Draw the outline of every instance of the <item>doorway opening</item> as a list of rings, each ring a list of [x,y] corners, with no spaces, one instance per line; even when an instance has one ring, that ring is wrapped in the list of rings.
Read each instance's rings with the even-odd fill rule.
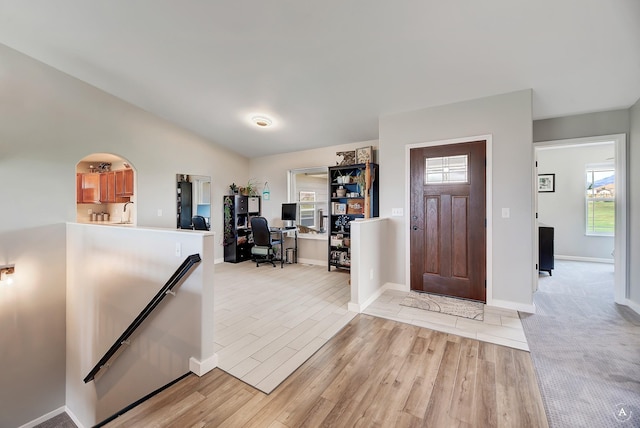
[[[125,158],[109,153],[95,153],[82,158],[76,165],[76,221],[80,223],[103,224],[133,225],[137,224],[136,190],[135,170]]]
[[[627,287],[626,280],[626,136],[622,134],[534,143],[536,177],[554,175],[554,191],[543,191],[538,187],[535,193],[536,231],[540,225],[554,228],[554,258],[560,260],[614,263],[614,299],[616,303],[626,304]],[[533,287],[538,288],[539,275],[537,271]],[[539,256],[539,251],[534,251],[535,257]]]

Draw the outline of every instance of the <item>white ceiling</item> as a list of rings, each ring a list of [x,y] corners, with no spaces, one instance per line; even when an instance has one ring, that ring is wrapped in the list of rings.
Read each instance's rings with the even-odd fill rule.
[[[378,116],[531,88],[535,119],[630,107],[640,96],[640,1],[632,0],[327,0],[320,2],[284,0],[181,0],[0,0],[0,42],[248,157],[252,157],[378,138]],[[250,125],[248,119],[254,112],[270,115],[276,124],[267,130]]]

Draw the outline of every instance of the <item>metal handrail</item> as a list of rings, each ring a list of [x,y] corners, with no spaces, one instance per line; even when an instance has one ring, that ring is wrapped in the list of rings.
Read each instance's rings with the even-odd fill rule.
[[[128,344],[128,339],[134,332],[159,304],[167,294],[175,294],[171,291],[189,271],[192,267],[201,261],[200,254],[194,254],[187,257],[177,270],[173,274],[167,282],[128,327],[109,349],[84,379],[85,383],[92,381],[100,370],[107,365],[108,361],[114,356],[123,344]]]

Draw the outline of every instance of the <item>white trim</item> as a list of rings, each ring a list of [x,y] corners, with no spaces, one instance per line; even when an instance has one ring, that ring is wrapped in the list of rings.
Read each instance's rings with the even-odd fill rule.
[[[625,305],[627,306],[635,312],[640,315],[640,305],[634,302],[629,299],[626,299]]]
[[[385,283],[382,287],[375,292],[367,301],[362,304],[360,304],[353,302],[348,302],[348,310],[352,312],[361,313],[372,303],[378,298],[387,290],[408,291],[406,286],[402,284],[392,283]]]
[[[72,420],[76,425],[79,428],[84,428],[84,426],[80,421],[78,417],[67,407],[65,405],[65,411],[67,414]]]
[[[66,413],[72,420],[76,424],[78,428],[84,428],[84,426],[80,423],[78,419],[65,405],[56,409],[41,416],[40,417],[20,426],[19,428],[32,428],[57,416],[61,414]]]
[[[404,213],[410,213],[410,149],[464,143],[483,140],[486,142],[485,147],[486,164],[485,175],[485,183],[486,201],[485,205],[486,215],[486,267],[485,272],[487,284],[486,289],[486,305],[494,305],[493,296],[493,274],[492,267],[493,263],[492,250],[493,241],[492,236],[493,232],[492,209],[492,134],[472,136],[451,139],[411,144],[405,145],[405,204]],[[405,225],[405,277],[406,287],[410,289],[410,233],[411,227],[409,214],[407,214]]]
[[[192,357],[189,360],[189,370],[198,376],[202,376],[209,372],[218,366],[218,356],[219,355],[215,354],[204,361],[200,361]]]
[[[298,264],[306,264],[310,265],[325,266],[326,268],[327,262],[328,264],[327,260],[322,260],[314,259],[302,258],[298,257]]]
[[[626,134],[614,134],[601,136],[534,142],[534,150],[544,150],[561,148],[571,146],[597,145],[614,143],[615,151],[615,166],[616,170],[615,181],[616,188],[615,211],[614,261],[615,266],[614,273],[614,301],[619,304],[628,305],[628,287],[627,279],[628,275],[627,260],[627,231],[627,175]],[[537,263],[537,252],[534,256],[534,263]],[[537,224],[534,211],[534,220]]]
[[[532,314],[536,313],[536,309],[535,304],[525,304],[503,300],[493,299],[492,305],[486,305],[505,309],[509,309]]]
[[[599,258],[585,257],[576,256],[562,255],[554,255],[554,259],[563,260],[575,261],[590,262],[601,263],[614,264],[614,259]]]

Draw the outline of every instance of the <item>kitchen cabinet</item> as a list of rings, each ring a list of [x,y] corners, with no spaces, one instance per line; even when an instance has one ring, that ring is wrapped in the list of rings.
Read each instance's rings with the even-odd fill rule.
[[[101,203],[120,203],[127,202],[131,199],[129,197],[117,196],[116,191],[116,181],[117,171],[111,171],[100,174],[100,199]]]
[[[77,203],[94,204],[100,203],[100,174],[96,173],[84,173],[82,174],[77,174]]]
[[[116,197],[129,197],[134,195],[134,178],[132,169],[124,169],[115,171],[115,189]]]
[[[236,263],[251,259],[251,249],[253,242],[250,226],[250,221],[251,217],[260,215],[261,211],[260,202],[260,197],[237,195],[226,195],[223,200],[223,215],[224,229],[223,233],[224,245],[224,262]]]
[[[330,209],[329,231],[330,237],[328,245],[328,270],[330,271],[332,266],[340,269],[349,270],[351,265],[351,255],[350,222],[358,218],[378,217],[379,202],[378,193],[378,165],[370,163],[371,185],[369,191],[369,197],[368,214],[366,211],[364,190],[360,188],[363,186],[358,183],[360,177],[364,178],[366,171],[366,164],[343,166],[329,167],[329,181]]]

